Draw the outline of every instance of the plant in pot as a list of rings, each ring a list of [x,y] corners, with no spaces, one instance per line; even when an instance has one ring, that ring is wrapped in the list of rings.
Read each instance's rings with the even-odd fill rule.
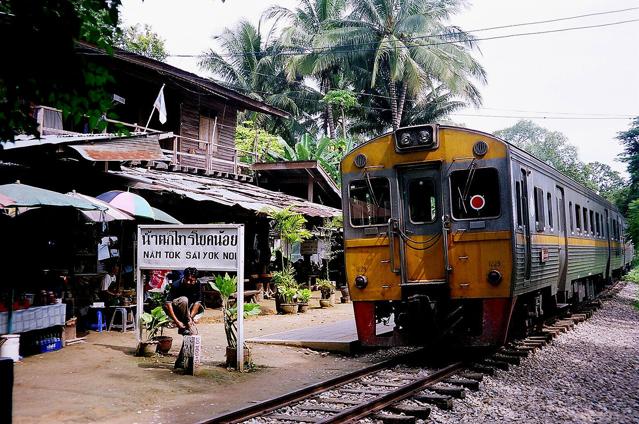
[[[237,368],[237,306],[230,297],[237,292],[237,281],[235,276],[231,277],[227,274],[223,275],[216,275],[215,281],[208,282],[213,289],[218,292],[222,300],[222,310],[224,322],[224,326],[227,343],[226,354],[226,366],[230,368]],[[244,317],[260,314],[260,305],[253,303],[245,303],[243,310]],[[243,344],[245,363],[250,363],[250,351],[247,345]]]
[[[310,300],[312,293],[310,289],[306,288],[297,291],[298,306],[299,306],[298,310],[301,314],[302,313],[306,312],[308,309],[309,300]]]
[[[295,271],[290,265],[285,267],[282,271],[278,271],[274,272],[272,276],[272,280],[275,285],[276,289],[276,294],[275,298],[276,302],[276,311],[279,313],[283,313],[282,304],[287,303],[282,295],[282,291],[287,288],[292,288],[297,289],[298,287],[297,283],[295,279]]]
[[[172,338],[168,336],[163,336],[163,329],[170,324],[170,320],[162,306],[157,306],[149,313],[147,312],[142,314],[140,318],[141,325],[144,329],[146,333],[146,340],[140,342],[138,346],[137,353],[138,356],[149,356],[153,354],[157,351],[161,353],[168,353],[172,343]],[[160,343],[162,344],[162,348],[160,350]]]
[[[282,299],[281,308],[285,314],[292,314],[297,313],[298,309],[298,305],[294,302],[298,291],[296,286],[282,286],[278,288],[278,292]]]
[[[318,287],[320,291],[321,295],[320,304],[321,307],[327,307],[331,305],[331,298],[335,290],[335,286],[333,282],[325,279],[320,279],[322,280],[318,280]]]

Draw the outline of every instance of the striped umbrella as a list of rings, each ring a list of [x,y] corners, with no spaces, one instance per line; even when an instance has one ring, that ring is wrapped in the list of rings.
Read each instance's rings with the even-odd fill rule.
[[[96,196],[96,198],[105,202],[119,209],[132,215],[151,219],[155,219],[155,215],[151,206],[144,198],[134,193],[116,190],[112,190]]]

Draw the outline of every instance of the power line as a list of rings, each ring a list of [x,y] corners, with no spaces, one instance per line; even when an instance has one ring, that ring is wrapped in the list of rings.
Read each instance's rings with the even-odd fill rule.
[[[524,116],[502,115],[495,115],[473,114],[467,114],[451,112],[449,115],[455,116],[476,117],[501,118],[526,119],[542,119],[565,120],[631,120],[634,118],[608,117],[579,117],[557,116]]]
[[[451,44],[462,42],[472,42],[543,34],[588,29],[618,25],[639,21],[639,19],[630,19],[632,20],[617,21],[601,24],[563,28],[548,30],[492,36],[480,38],[468,37],[464,39],[423,44],[417,44],[407,47],[424,47]],[[482,28],[464,32],[460,31],[447,33],[426,35],[422,36],[406,37],[407,42],[424,39],[442,37],[450,37],[454,35],[464,35],[473,32],[478,32],[540,24],[599,15],[635,10],[639,9],[639,7],[611,11],[594,13],[554,19]],[[304,49],[303,51],[285,51],[277,52],[271,56],[290,56],[313,53],[318,53],[350,47],[369,45],[374,45],[378,42],[366,42],[362,43],[354,43],[331,47],[311,48]],[[237,53],[217,53],[222,57],[231,57],[265,53],[262,51],[248,51]],[[202,54],[169,54],[168,57],[187,58],[197,58],[202,56]],[[378,51],[374,48],[372,49],[357,49],[348,51],[347,53],[367,51]],[[383,50],[393,50],[398,48],[386,48]]]

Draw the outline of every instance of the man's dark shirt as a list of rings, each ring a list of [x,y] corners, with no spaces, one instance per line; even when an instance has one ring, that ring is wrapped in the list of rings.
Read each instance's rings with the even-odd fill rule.
[[[202,301],[201,286],[198,280],[193,284],[188,284],[183,281],[183,278],[177,280],[172,283],[171,288],[167,296],[167,302],[170,302],[177,298],[183,296],[187,296],[189,305]]]

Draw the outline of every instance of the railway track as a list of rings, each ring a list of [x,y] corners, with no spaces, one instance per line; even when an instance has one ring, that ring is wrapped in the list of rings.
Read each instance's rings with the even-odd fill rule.
[[[450,411],[453,407],[453,400],[464,398],[467,390],[478,391],[484,375],[494,375],[497,370],[507,370],[512,366],[516,366],[534,351],[552,342],[554,338],[589,318],[602,304],[599,299],[581,306],[577,311],[545,323],[532,334],[524,338],[511,341],[491,354],[469,362],[453,362],[438,368],[432,368],[414,365],[415,360],[425,353],[422,349],[304,388],[264,402],[205,420],[200,423],[331,423],[354,422],[368,418],[373,422],[396,423],[409,423],[428,418],[432,407]],[[615,285],[601,294],[600,299],[610,298],[622,287]]]

